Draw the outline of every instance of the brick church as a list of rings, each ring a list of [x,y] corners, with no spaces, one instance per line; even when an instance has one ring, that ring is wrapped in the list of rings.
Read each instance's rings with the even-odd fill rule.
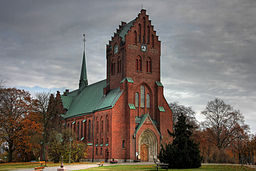
[[[76,133],[78,140],[86,142],[88,147],[87,158],[94,160],[109,160],[114,159],[120,161],[133,161],[139,159],[142,161],[152,161],[154,156],[158,155],[160,149],[160,145],[172,141],[167,130],[173,131],[172,112],[163,94],[163,86],[160,79],[160,66],[161,44],[148,16],[143,8],[136,18],[128,23],[122,22],[114,35],[106,46],[106,54],[107,66],[106,79],[100,81],[89,85],[88,83],[86,67],[85,52],[83,56],[79,87],[78,89],[71,92],[66,91],[62,97],[62,101],[66,112],[63,116],[66,127]]]

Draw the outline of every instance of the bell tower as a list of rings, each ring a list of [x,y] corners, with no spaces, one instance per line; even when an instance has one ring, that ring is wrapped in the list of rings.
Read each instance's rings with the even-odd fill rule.
[[[160,56],[161,42],[159,41],[153,26],[151,23],[145,9],[142,9],[136,18],[128,23],[122,21],[121,23],[106,47],[107,69],[107,86],[105,89],[106,94],[110,90],[119,87],[122,80],[126,78],[130,78],[134,81],[140,82],[142,79],[145,82],[153,83],[153,85],[156,81],[160,81]]]

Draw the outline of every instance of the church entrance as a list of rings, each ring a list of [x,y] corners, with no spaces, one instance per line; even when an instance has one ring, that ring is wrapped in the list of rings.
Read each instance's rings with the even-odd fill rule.
[[[141,151],[140,149],[141,152],[141,156],[140,154],[141,158],[141,161],[148,161],[148,146],[146,144],[142,144],[141,147]]]
[[[156,156],[157,156],[157,138],[153,131],[147,129],[140,135],[139,140],[139,152],[140,160],[143,161],[153,161],[153,157]]]

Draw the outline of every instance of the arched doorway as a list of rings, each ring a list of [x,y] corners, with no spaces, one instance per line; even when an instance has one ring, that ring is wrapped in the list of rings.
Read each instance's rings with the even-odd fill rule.
[[[141,161],[153,161],[153,157],[156,156],[157,156],[157,138],[153,131],[150,130],[150,129],[147,129],[140,135],[139,140],[139,153]]]

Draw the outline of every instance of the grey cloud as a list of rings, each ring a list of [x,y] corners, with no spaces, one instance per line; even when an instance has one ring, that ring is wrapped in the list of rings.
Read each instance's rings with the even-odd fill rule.
[[[162,44],[161,68],[162,81],[165,87],[165,95],[168,101],[178,101],[182,104],[192,106],[198,113],[198,118],[202,118],[199,114],[208,101],[216,97],[220,97],[243,112],[250,125],[256,122],[254,115],[255,107],[256,67],[255,50],[256,38],[256,0],[234,0],[230,1],[216,0],[198,0],[142,1],[127,1],[81,0],[73,1],[63,0],[39,1],[27,0],[21,1],[15,0],[11,1],[3,0],[0,4],[0,66],[1,79],[7,80],[9,86],[24,87],[30,87],[30,91],[36,86],[44,88],[66,88],[75,89],[78,85],[83,49],[82,34],[86,33],[86,51],[88,78],[90,83],[105,79],[106,69],[105,47],[121,21],[129,21],[136,17],[142,5],[146,8],[151,20]],[[251,126],[252,130],[256,132],[256,127]]]

